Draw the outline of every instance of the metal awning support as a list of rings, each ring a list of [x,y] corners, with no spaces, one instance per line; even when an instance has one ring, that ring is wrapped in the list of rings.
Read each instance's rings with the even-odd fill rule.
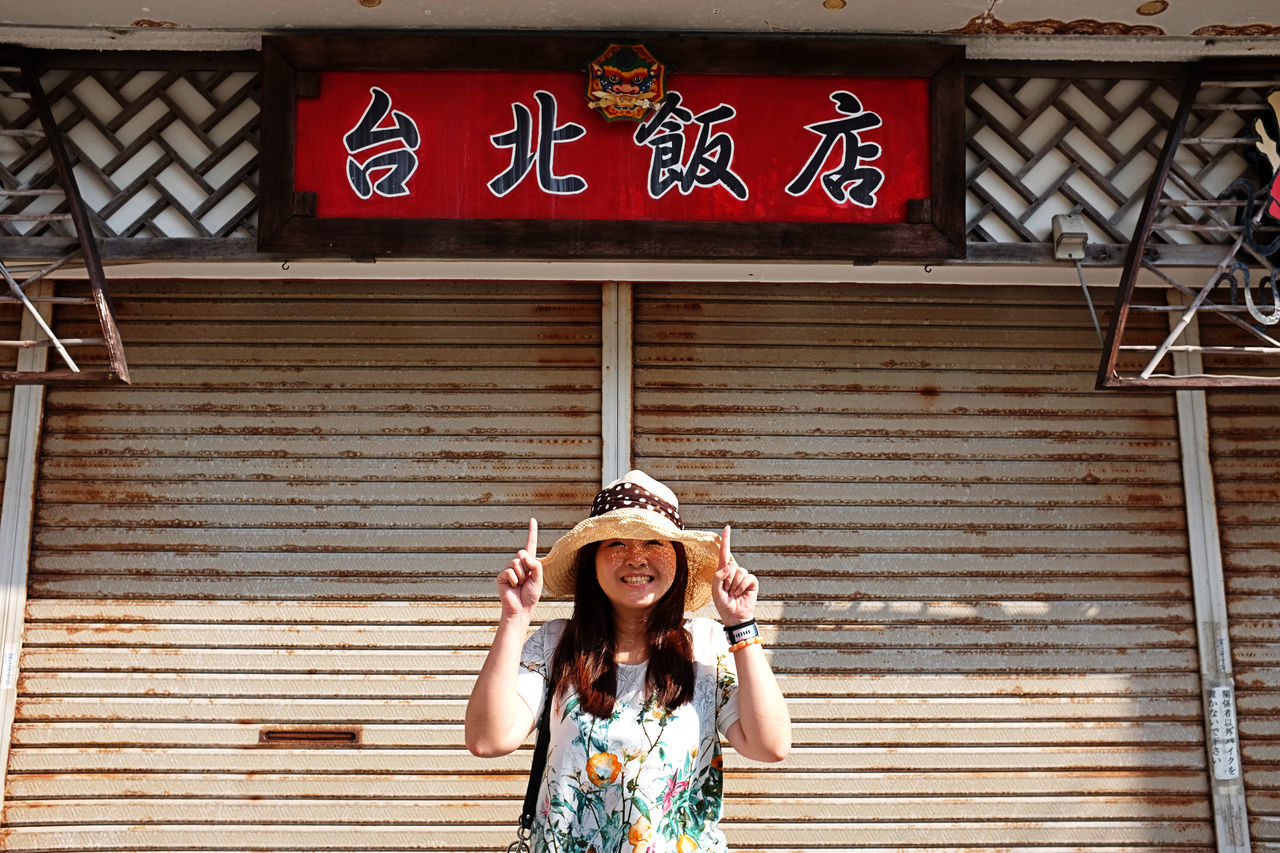
[[[1208,281],[1195,296],[1178,321],[1172,324],[1169,334],[1157,348],[1155,354],[1141,373],[1142,379],[1149,379],[1158,364],[1191,323],[1200,307],[1206,304],[1208,295],[1216,286],[1222,275],[1230,264],[1240,246],[1243,236],[1243,232],[1235,241],[1222,260],[1210,275]],[[1127,348],[1121,345],[1122,350]]]
[[[41,330],[61,356],[68,369],[75,373],[80,373],[80,369],[76,364],[64,346],[27,296],[23,286],[18,284],[4,263],[0,260],[0,273],[9,287],[12,296],[20,301]],[[46,273],[47,269],[40,272]],[[24,341],[19,345],[25,345]]]
[[[1269,82],[1259,78],[1273,72],[1250,62],[1199,64],[1187,82],[1144,203],[1113,308],[1097,380],[1097,388],[1136,387],[1202,388],[1225,387],[1263,387],[1280,385],[1280,342],[1270,328],[1280,322],[1280,272],[1273,261],[1280,240],[1263,247],[1259,234],[1276,229],[1267,219],[1268,184],[1238,180],[1221,193],[1211,193],[1202,181],[1204,170],[1195,172],[1180,166],[1179,152],[1190,146],[1201,152],[1207,147],[1242,149],[1264,147],[1263,134],[1253,135],[1269,109],[1280,119],[1280,94],[1257,99],[1251,90],[1280,88],[1280,77]],[[1135,304],[1133,300],[1138,275],[1144,270],[1192,300],[1158,345],[1125,341],[1132,312],[1169,312],[1169,306]],[[1188,234],[1216,241],[1226,237],[1201,283],[1191,287],[1160,266],[1163,249],[1177,246]],[[1212,364],[1190,374],[1174,369],[1169,359],[1173,352],[1212,356]],[[1218,340],[1191,340],[1186,334],[1198,316],[1217,317]],[[1126,373],[1119,356],[1126,353],[1152,354],[1140,371]],[[1167,373],[1157,373],[1162,363],[1169,365]],[[1199,334],[1210,334],[1203,325]],[[1223,130],[1224,122],[1235,124]]]
[[[0,384],[25,384],[130,382],[129,373],[98,249],[66,148],[39,79],[39,73],[29,54],[23,54],[17,65],[0,67],[0,71],[20,72],[27,91],[0,90],[0,97],[26,101],[40,126],[5,128],[3,134],[45,146],[54,164],[60,188],[25,186],[0,186],[0,199],[4,204],[0,217],[9,222],[71,219],[79,243],[51,259],[39,259],[20,280],[13,273],[20,267],[0,260],[0,273],[8,287],[8,293],[0,293],[0,302],[19,302],[39,329],[36,336],[15,341],[0,341],[0,346],[23,348],[52,346],[62,359],[62,369],[0,371]],[[101,337],[60,340],[34,303],[42,300],[55,303],[93,305],[102,331]],[[28,297],[27,288],[79,257],[88,276],[90,295],[83,297]],[[67,350],[72,346],[93,346],[105,350],[106,369],[83,370]],[[28,209],[33,200],[52,195],[63,195],[65,210],[40,213]]]

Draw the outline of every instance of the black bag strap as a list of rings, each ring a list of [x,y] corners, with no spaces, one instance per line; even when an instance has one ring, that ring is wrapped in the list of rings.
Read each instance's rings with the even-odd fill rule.
[[[541,781],[545,768],[549,744],[551,708],[553,699],[553,680],[548,676],[542,712],[539,722],[538,733],[530,771],[529,781],[521,815],[519,819],[519,826],[522,830],[529,831],[533,823]]]

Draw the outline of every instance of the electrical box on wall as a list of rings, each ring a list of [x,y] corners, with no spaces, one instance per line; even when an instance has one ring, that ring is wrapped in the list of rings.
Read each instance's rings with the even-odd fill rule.
[[[1060,214],[1052,216],[1054,257],[1058,260],[1082,260],[1085,256],[1085,246],[1087,242],[1087,231],[1084,217],[1077,214]]]

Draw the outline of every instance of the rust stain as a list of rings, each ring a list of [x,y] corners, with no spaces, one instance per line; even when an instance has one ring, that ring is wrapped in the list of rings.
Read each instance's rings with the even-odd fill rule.
[[[1280,502],[1280,489],[1271,488],[1263,486],[1237,487],[1233,496],[1237,500],[1250,500],[1260,502]]]
[[[591,501],[591,496],[584,492],[576,492],[568,489],[560,490],[550,490],[536,489],[532,494],[531,502],[537,505],[543,505]],[[476,502],[481,503],[486,503],[493,499],[490,493],[488,496]]]
[[[1211,25],[1199,28],[1192,32],[1191,36],[1206,37],[1234,36],[1257,37],[1280,36],[1280,26],[1264,24],[1249,24],[1247,25]]]
[[[576,316],[582,313],[583,307],[577,304],[569,303],[552,303],[540,302],[534,303],[531,307],[533,312],[547,314],[555,313]]]
[[[1162,497],[1158,494],[1138,493],[1129,493],[1124,496],[1123,501],[1124,505],[1137,506],[1160,506],[1164,504]]]
[[[1078,19],[1070,21],[1047,19],[1005,23],[988,12],[973,17],[964,27],[947,31],[953,34],[1006,34],[1029,35],[1111,35],[1134,36],[1162,36],[1166,34],[1162,28],[1150,25],[1134,25],[1118,21],[1101,21],[1094,19]]]
[[[274,459],[290,459],[289,451],[282,449],[276,450],[264,449],[263,450],[241,451],[223,451],[200,454],[206,456],[218,456],[226,458],[247,459],[269,458]],[[156,456],[160,454],[145,454],[140,451],[135,454],[121,454],[125,455],[144,455]]]
[[[543,366],[566,367],[591,368],[598,365],[598,361],[594,358],[589,356],[577,357],[565,356],[567,357],[553,357],[547,356],[535,358],[535,363]]]
[[[140,18],[131,22],[130,26],[141,28],[164,28],[171,29],[182,28],[182,25],[171,21],[162,21],[146,18]]]

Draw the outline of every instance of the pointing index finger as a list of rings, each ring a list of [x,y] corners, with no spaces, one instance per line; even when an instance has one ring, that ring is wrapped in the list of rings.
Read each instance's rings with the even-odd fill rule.
[[[731,528],[727,524],[723,529],[721,536],[720,555],[720,567],[723,568],[729,564],[732,558],[730,543],[730,536]]]
[[[531,517],[529,521],[528,536],[525,550],[531,558],[536,558],[538,529],[536,518]]]

